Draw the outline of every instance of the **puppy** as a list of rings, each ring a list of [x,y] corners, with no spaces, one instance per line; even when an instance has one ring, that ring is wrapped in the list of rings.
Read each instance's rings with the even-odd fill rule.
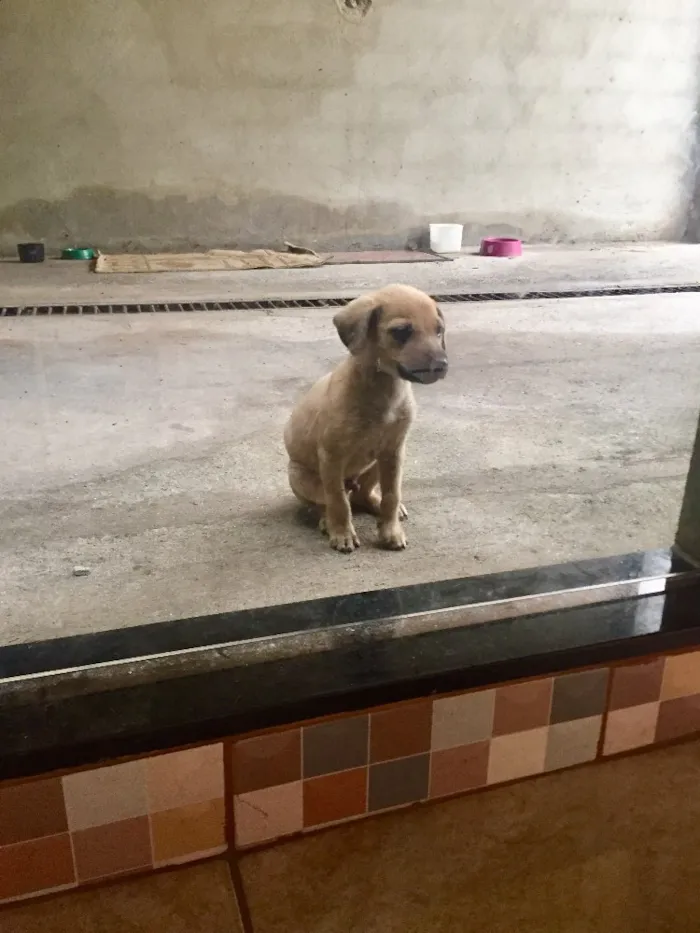
[[[332,549],[348,554],[360,544],[352,522],[352,507],[378,516],[379,545],[392,550],[401,550],[408,544],[400,521],[407,515],[402,503],[402,472],[407,436],[416,412],[411,383],[431,384],[445,377],[448,367],[443,316],[430,296],[410,286],[392,285],[351,301],[335,315],[333,322],[350,355],[331,373],[320,379],[298,403],[287,424],[283,437],[289,457],[288,473],[292,492],[304,503],[323,507],[320,528],[328,534]]]

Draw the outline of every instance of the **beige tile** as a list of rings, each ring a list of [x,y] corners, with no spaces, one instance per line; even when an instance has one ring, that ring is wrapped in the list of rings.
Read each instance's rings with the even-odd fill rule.
[[[238,795],[234,798],[234,816],[236,839],[236,845],[243,847],[248,846],[299,832],[303,826],[303,802],[302,781],[291,783]]]
[[[255,933],[354,933],[538,933],[694,933],[698,928],[698,878],[700,874],[700,795],[696,791],[700,765],[700,742],[543,776],[440,803],[359,822],[245,855],[241,862]]]
[[[216,799],[224,796],[223,753],[222,745],[216,744],[149,758],[146,763],[146,769],[149,805],[152,813]]]
[[[433,706],[432,749],[437,750],[446,749],[487,740],[491,737],[493,726],[495,690],[485,690],[458,696],[435,700]]]
[[[145,815],[148,810],[145,777],[145,763],[141,760],[68,775],[63,778],[63,786],[68,823],[71,831],[82,830]]]
[[[238,913],[227,867],[223,862],[213,862],[147,877],[11,908],[0,914],[1,933],[201,933],[242,933]]]
[[[700,694],[700,652],[693,652],[667,657],[665,663],[661,691],[661,699],[664,700]]]
[[[547,726],[530,730],[497,737],[491,740],[488,773],[488,784],[500,783],[539,773],[544,771],[548,732]]]
[[[608,715],[603,750],[603,754],[608,755],[616,754],[654,743],[660,703],[656,702],[617,710],[610,711]]]
[[[548,736],[545,770],[552,770],[569,767],[589,761],[594,760],[596,756],[602,727],[602,716],[594,716],[558,723],[550,726]]]

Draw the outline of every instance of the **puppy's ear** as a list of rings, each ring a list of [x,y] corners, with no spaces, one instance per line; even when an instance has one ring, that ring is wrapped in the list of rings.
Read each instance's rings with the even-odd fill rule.
[[[381,312],[381,308],[373,295],[365,295],[351,301],[334,316],[333,322],[343,343],[353,355],[360,352],[366,347],[367,343],[376,337],[377,326]]]

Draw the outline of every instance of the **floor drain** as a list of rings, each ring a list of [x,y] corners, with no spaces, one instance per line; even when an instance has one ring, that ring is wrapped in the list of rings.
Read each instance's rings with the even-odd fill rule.
[[[204,301],[189,301],[158,303],[61,305],[27,306],[0,306],[0,317],[60,315],[131,314],[206,311],[263,311],[269,313],[286,310],[342,307],[356,295],[315,298]],[[432,294],[438,303],[459,303],[569,299],[700,293],[700,285],[686,285],[601,287],[578,290],[526,291],[518,292],[460,293]]]

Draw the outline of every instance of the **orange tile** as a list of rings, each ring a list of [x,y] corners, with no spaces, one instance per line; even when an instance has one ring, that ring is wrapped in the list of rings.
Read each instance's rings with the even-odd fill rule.
[[[419,754],[426,752],[430,749],[432,721],[432,701],[422,701],[414,703],[406,704],[370,714],[370,763],[376,763]]]
[[[655,736],[660,704],[655,702],[617,710],[611,710],[608,715],[603,750],[603,755],[612,755],[653,744]]]
[[[665,700],[700,694],[700,652],[693,652],[667,657],[665,663],[661,691],[661,699]]]
[[[304,826],[308,827],[346,819],[363,814],[367,807],[367,767],[355,769],[306,780],[303,786]]]
[[[512,780],[544,772],[548,733],[547,726],[535,729],[498,737],[491,740],[488,774],[488,783],[493,784]]]
[[[220,743],[186,750],[146,759],[146,772],[149,806],[151,813],[213,800],[224,796],[223,755],[223,748]]]
[[[78,879],[82,882],[111,876],[151,866],[152,862],[149,821],[146,816],[83,830],[73,833],[73,842]]]
[[[300,832],[303,827],[303,808],[302,781],[297,781],[288,784],[265,788],[236,796],[234,800],[234,815],[236,839],[237,846],[245,847]]]
[[[75,884],[72,853],[69,835],[65,833],[0,848],[0,900],[24,896]]]
[[[213,800],[151,814],[151,826],[155,863],[164,863],[183,860],[188,856],[208,853],[225,846],[225,823],[224,800],[220,798]]]
[[[489,741],[482,741],[471,744],[432,752],[431,760],[430,793],[431,798],[456,794],[485,785],[487,780],[489,753]]]
[[[0,786],[0,846],[8,845],[37,838],[65,833],[68,829],[62,788],[60,779],[55,778],[4,787]]]
[[[532,730],[547,725],[549,721],[552,692],[552,678],[545,678],[499,688],[496,691],[493,735],[497,736]]]
[[[664,701],[660,705],[655,738],[657,742],[668,741],[700,732],[700,693],[693,696],[686,696]]]
[[[235,794],[245,793],[301,780],[301,730],[296,728],[236,742],[233,749],[233,781]]]

